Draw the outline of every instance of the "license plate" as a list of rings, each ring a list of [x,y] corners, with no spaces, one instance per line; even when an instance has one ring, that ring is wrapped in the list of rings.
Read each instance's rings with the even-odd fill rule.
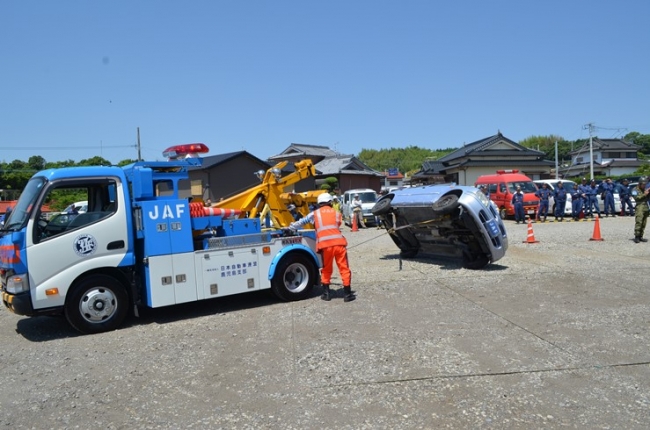
[[[499,235],[500,231],[495,221],[493,220],[489,220],[486,224],[491,237],[495,237]]]
[[[529,210],[528,209],[527,214],[534,214],[535,212],[535,210]]]

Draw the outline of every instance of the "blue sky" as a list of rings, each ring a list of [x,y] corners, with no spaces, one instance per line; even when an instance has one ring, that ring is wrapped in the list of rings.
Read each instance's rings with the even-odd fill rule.
[[[620,137],[631,130],[650,135],[650,2],[646,0],[610,1],[555,0],[415,1],[244,1],[196,0],[29,1],[7,0],[0,7],[0,160],[11,161],[41,154],[47,161],[78,160],[100,155],[113,162],[136,157],[136,130],[139,126],[143,159],[162,159],[162,150],[177,143],[204,142],[214,154],[245,150],[262,159],[278,153],[293,143],[324,145],[343,153],[413,145],[434,149],[459,146],[500,132],[516,141],[535,135],[558,135],[569,140],[589,137],[583,125],[594,122],[599,137]]]

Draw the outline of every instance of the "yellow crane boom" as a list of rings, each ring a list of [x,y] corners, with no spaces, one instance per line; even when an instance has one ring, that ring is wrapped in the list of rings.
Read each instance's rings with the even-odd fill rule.
[[[327,191],[323,190],[316,190],[299,193],[288,192],[284,190],[303,179],[316,175],[316,170],[311,160],[307,159],[294,163],[295,171],[283,177],[280,171],[289,163],[285,161],[281,162],[264,172],[259,170],[258,176],[262,180],[260,184],[238,194],[215,203],[211,207],[238,209],[242,211],[241,217],[265,217],[268,212],[274,227],[287,227],[295,220],[288,208],[288,204],[294,204],[296,208],[303,216],[309,214],[309,203],[316,203],[317,196]]]

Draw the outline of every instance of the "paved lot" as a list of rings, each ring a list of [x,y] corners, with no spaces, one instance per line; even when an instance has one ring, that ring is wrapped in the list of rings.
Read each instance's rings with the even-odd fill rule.
[[[260,428],[303,429],[522,428],[647,429],[650,422],[650,286],[650,244],[633,244],[631,217],[601,220],[602,242],[592,241],[595,222],[533,224],[537,244],[526,244],[527,226],[507,221],[511,246],[505,258],[481,271],[464,270],[455,261],[421,258],[400,262],[396,248],[384,232],[374,229],[346,233],[350,241],[350,260],[358,301],[345,304],[341,298],[326,303],[316,297],[297,303],[280,303],[264,292],[144,312],[121,330],[93,336],[78,336],[61,318],[21,318],[0,309],[0,359],[3,365],[0,424],[7,428]]]

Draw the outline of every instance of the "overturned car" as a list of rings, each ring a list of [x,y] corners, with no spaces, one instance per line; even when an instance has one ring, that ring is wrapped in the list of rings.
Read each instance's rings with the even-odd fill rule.
[[[498,213],[498,208],[489,200],[485,194],[475,187],[450,185],[422,186],[397,190],[386,195],[379,199],[372,209],[373,214],[379,217],[382,223],[399,249],[402,257],[411,258],[420,252],[444,257],[463,258],[464,266],[470,269],[480,269],[504,256],[508,246],[507,234],[503,222]]]

